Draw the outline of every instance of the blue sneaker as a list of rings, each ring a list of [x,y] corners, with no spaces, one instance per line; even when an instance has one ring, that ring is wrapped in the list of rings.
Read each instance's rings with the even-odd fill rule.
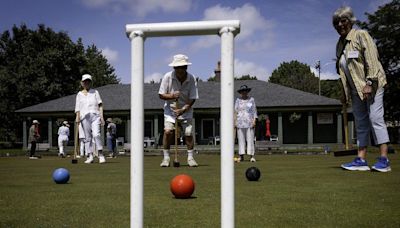
[[[369,171],[370,169],[366,161],[361,159],[362,158],[357,157],[350,163],[343,164],[340,166],[344,169],[352,171]]]
[[[391,171],[390,163],[388,158],[384,157],[378,157],[378,161],[373,165],[375,166],[372,166],[372,169],[380,172],[387,172]]]

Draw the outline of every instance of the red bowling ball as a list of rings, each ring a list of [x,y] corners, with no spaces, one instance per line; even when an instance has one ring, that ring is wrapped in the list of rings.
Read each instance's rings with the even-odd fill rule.
[[[188,175],[184,174],[181,174],[176,176],[171,180],[170,185],[170,189],[175,198],[181,198],[179,199],[188,198],[193,194],[195,188],[195,184],[192,178]]]

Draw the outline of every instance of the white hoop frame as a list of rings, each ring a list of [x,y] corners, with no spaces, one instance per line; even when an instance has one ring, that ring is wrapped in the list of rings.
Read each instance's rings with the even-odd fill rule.
[[[225,21],[201,21],[162,23],[139,24],[130,24],[126,25],[126,32],[131,42],[131,111],[134,106],[135,112],[131,112],[131,176],[130,227],[143,227],[143,162],[144,150],[143,145],[144,133],[140,130],[135,131],[134,129],[144,129],[144,108],[143,101],[144,67],[144,42],[147,37],[179,36],[202,35],[219,35],[221,38],[221,118],[221,161],[221,227],[226,228],[234,228],[234,163],[233,159],[234,155],[234,75],[234,38],[240,31],[240,20],[227,20]]]

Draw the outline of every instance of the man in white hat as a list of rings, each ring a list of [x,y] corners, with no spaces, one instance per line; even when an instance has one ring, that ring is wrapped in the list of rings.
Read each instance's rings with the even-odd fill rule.
[[[81,85],[83,88],[83,90],[79,92],[76,97],[75,114],[76,112],[76,122],[81,124],[81,126],[84,132],[85,140],[85,150],[87,158],[85,162],[87,164],[94,162],[93,149],[93,144],[95,144],[99,157],[99,163],[104,163],[106,162],[105,158],[103,154],[103,146],[101,138],[100,129],[101,125],[104,125],[103,110],[103,105],[102,100],[98,91],[91,88],[92,80],[92,76],[88,74],[82,75]]]
[[[193,150],[194,146],[192,125],[193,113],[193,109],[192,107],[198,97],[198,92],[196,80],[194,76],[187,72],[187,66],[192,64],[188,60],[187,56],[182,54],[178,54],[174,56],[172,63],[168,64],[175,69],[165,74],[162,80],[159,91],[159,97],[165,101],[164,108],[164,124],[163,147],[163,151],[164,157],[160,166],[163,167],[170,167],[170,159],[169,152],[171,143],[173,139],[175,127],[175,121],[177,120],[184,133],[186,145],[187,145],[188,155],[187,162],[190,167],[197,167],[198,165],[193,156]]]
[[[107,121],[107,131],[106,135],[107,141],[107,145],[110,155],[109,153],[109,157],[113,158],[116,157],[116,148],[117,130],[116,126],[113,122],[112,118],[107,118],[106,123]]]
[[[63,158],[65,157],[65,147],[67,146],[69,138],[70,133],[69,129],[70,125],[69,126],[68,121],[63,121],[61,126],[59,127],[58,132],[58,139],[59,153],[58,155]]]
[[[34,120],[33,119],[32,124],[29,130],[29,136],[28,141],[29,141],[31,145],[30,152],[30,159],[36,159],[39,158],[35,156],[36,150],[36,144],[39,138],[40,138],[39,129],[39,124],[40,124],[38,120]]]

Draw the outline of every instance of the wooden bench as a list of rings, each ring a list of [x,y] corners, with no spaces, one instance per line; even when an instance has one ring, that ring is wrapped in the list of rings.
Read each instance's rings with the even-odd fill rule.
[[[277,141],[256,141],[255,144],[255,150],[257,151],[270,150],[274,149],[279,150],[281,146]]]
[[[36,143],[36,151],[49,151],[50,147],[51,148],[49,143]],[[31,149],[31,145],[29,142],[28,147],[27,149],[29,150]]]

